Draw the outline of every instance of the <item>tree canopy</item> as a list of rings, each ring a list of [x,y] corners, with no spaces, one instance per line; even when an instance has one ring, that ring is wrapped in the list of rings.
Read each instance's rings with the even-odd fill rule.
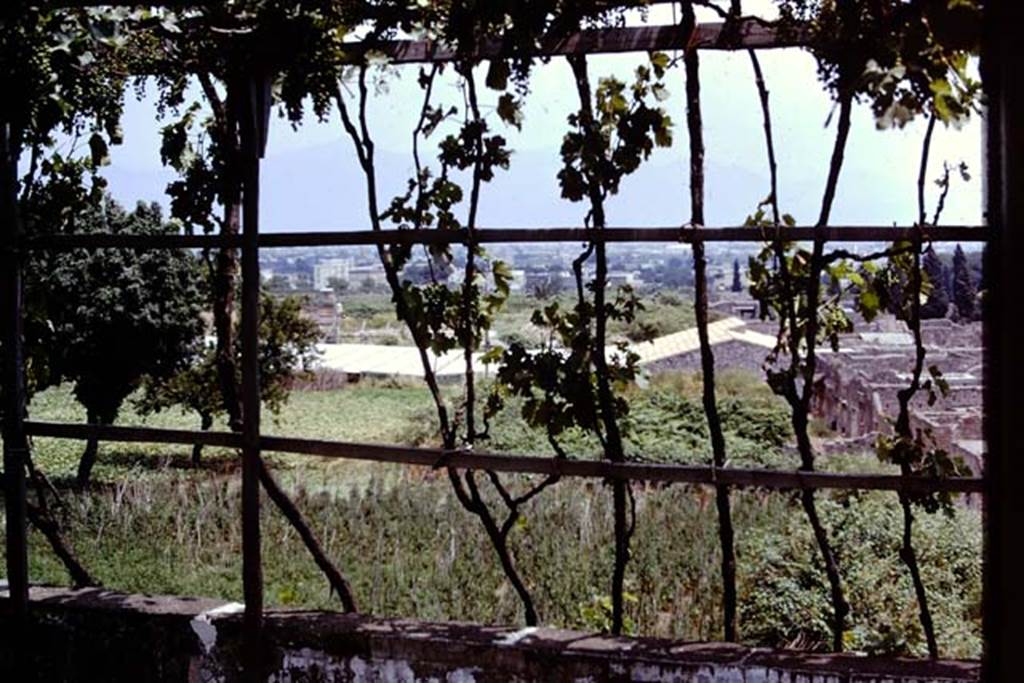
[[[949,304],[949,297],[947,289],[947,275],[945,267],[933,248],[929,248],[925,252],[923,260],[923,267],[929,283],[929,290],[927,299],[921,310],[922,318],[926,319],[943,318],[947,315]]]
[[[90,424],[113,424],[125,399],[139,387],[144,377],[167,378],[180,371],[194,354],[203,332],[198,263],[187,251],[103,249],[91,251],[77,250],[55,254],[36,263],[29,283],[30,295],[42,298],[52,331],[50,350],[53,379],[73,382],[75,398],[86,408]],[[177,226],[163,221],[159,205],[141,203],[130,213],[109,198],[79,216],[75,225],[77,232],[145,235],[177,233]],[[79,484],[87,483],[95,452],[95,443],[89,444],[79,469]]]
[[[958,244],[954,252],[953,261],[952,288],[953,300],[958,318],[966,323],[975,320],[978,312],[977,297],[977,290],[969,269],[966,256],[961,246]]]
[[[315,322],[302,314],[300,298],[294,297],[277,298],[264,291],[260,300],[260,341],[259,346],[261,399],[272,413],[278,413],[288,397],[292,382],[299,376],[311,373],[317,356],[316,343],[319,338],[319,330]],[[226,413],[218,378],[214,346],[205,342],[189,360],[188,364],[173,375],[150,375],[146,378],[143,394],[135,404],[141,413],[146,414],[177,407],[199,414],[202,430],[210,429],[215,418]],[[193,461],[198,464],[201,448],[197,446],[193,451]],[[238,367],[241,361],[239,352]]]

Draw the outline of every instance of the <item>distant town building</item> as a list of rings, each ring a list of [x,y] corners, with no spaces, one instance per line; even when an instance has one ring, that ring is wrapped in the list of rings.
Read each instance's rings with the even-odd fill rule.
[[[376,288],[388,286],[385,272],[383,268],[379,263],[372,265],[367,265],[349,266],[347,279],[352,288],[358,289],[367,287]]]
[[[715,292],[716,300],[709,305],[709,310],[720,315],[737,317],[743,319],[754,320],[758,319],[760,308],[758,302],[745,292],[735,292],[728,290]]]
[[[639,274],[634,271],[612,271],[607,274],[607,282],[608,286],[613,288],[627,285],[635,289],[641,288],[644,283]]]
[[[525,269],[513,269],[511,272],[511,279],[509,283],[510,292],[521,292],[525,290],[527,281],[527,275]]]
[[[351,275],[352,263],[351,259],[339,258],[321,260],[314,265],[313,278],[314,288],[321,291],[331,287],[331,281],[335,279],[348,282],[351,282]]]

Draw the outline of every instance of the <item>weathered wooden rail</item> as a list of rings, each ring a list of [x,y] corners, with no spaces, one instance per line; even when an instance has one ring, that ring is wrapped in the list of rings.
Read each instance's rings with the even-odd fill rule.
[[[953,478],[916,477],[908,478],[897,475],[789,471],[765,469],[719,468],[644,461],[617,463],[601,460],[565,459],[524,455],[508,455],[474,451],[304,439],[278,436],[261,436],[259,442],[261,451],[430,467],[450,467],[461,469],[583,478],[643,481],[654,483],[724,484],[732,486],[771,489],[825,489],[903,491],[918,493],[937,491],[968,494],[982,492],[983,480],[975,477]],[[178,430],[141,427],[85,425],[81,424],[27,421],[25,427],[29,436],[136,443],[192,444],[241,449],[243,442],[240,433]]]
[[[792,241],[810,241],[817,238],[840,243],[887,242],[918,239],[919,230],[914,227],[856,225],[820,228],[800,226],[765,229],[750,227],[613,227],[596,230],[574,227],[524,228],[476,228],[472,240],[477,243],[518,243],[601,242],[605,243],[734,242],[759,243],[777,238]],[[466,244],[469,240],[466,230],[386,230],[378,231],[354,229],[271,233],[261,233],[256,240],[260,248],[388,245],[404,244]],[[243,237],[214,234],[132,235],[94,233],[41,235],[23,239],[18,246],[23,251],[116,248],[147,249],[204,248],[240,248]],[[923,241],[942,242],[984,243],[990,239],[990,230],[983,226],[938,226],[919,231]]]

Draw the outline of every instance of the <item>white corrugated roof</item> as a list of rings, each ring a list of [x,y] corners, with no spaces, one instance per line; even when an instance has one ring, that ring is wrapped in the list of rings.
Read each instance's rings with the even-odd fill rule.
[[[398,346],[363,344],[323,344],[318,347],[322,353],[318,363],[321,368],[357,374],[423,377],[424,373],[419,352],[414,346]],[[697,328],[691,328],[646,342],[633,344],[629,347],[640,356],[639,364],[643,365],[675,356],[698,351],[700,346]],[[709,341],[714,345],[734,341],[769,349],[775,346],[774,336],[748,329],[740,318],[730,317],[708,324]],[[440,377],[450,377],[463,374],[465,370],[462,351],[454,351],[439,357],[428,351],[435,373]],[[474,371],[484,372],[488,369],[480,360],[482,354],[474,354]],[[609,356],[616,354],[618,350],[610,347],[608,351]]]
[[[640,364],[643,365],[679,355],[699,351],[700,344],[697,328],[695,327],[657,338],[651,341],[632,345],[632,349],[640,356]],[[731,341],[737,341],[769,349],[774,348],[776,340],[773,336],[749,329],[741,319],[733,316],[708,324],[709,341],[712,346]]]
[[[355,374],[388,375],[423,377],[424,372],[420,355],[418,349],[413,346],[399,346],[364,344],[322,344],[317,347],[322,352],[318,362],[321,368]],[[435,373],[439,376],[459,375],[465,372],[463,352],[457,351],[438,356],[428,351]],[[480,373],[486,368],[480,360],[481,354],[474,354],[474,369]]]

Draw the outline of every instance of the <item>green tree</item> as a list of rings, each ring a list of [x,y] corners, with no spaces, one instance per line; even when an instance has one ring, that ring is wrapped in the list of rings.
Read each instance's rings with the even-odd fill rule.
[[[678,256],[674,256],[661,264],[658,270],[657,279],[660,285],[669,288],[680,288],[689,287],[694,284],[693,275],[693,268],[689,258],[684,259]]]
[[[976,299],[977,292],[969,270],[966,257],[960,245],[957,244],[953,259],[953,281],[952,286],[953,300],[958,317],[961,321],[968,322],[977,318]]]
[[[96,59],[96,55],[112,51],[119,43],[118,25],[109,11],[96,9],[86,12],[25,7],[18,3],[5,3],[0,12],[0,90],[7,94],[0,108],[0,164],[2,168],[2,219],[4,229],[32,234],[41,230],[56,231],[64,229],[84,205],[101,197],[105,182],[96,172],[108,161],[108,146],[121,143],[120,121],[125,78]],[[24,325],[26,388],[29,395],[55,381],[48,363],[52,344],[51,326],[37,296],[25,296],[22,303]],[[85,143],[75,146],[58,144],[70,136]],[[32,268],[32,263],[21,263],[25,270]],[[0,359],[5,352],[0,338]],[[7,383],[0,383],[2,396]],[[8,266],[0,262],[0,273]]]
[[[944,318],[948,312],[949,304],[949,296],[946,283],[947,276],[945,267],[933,248],[929,247],[924,254],[922,263],[924,272],[930,287],[926,302],[921,307],[921,319],[929,319]]]
[[[337,89],[343,43],[351,28],[364,20],[365,4],[320,0],[298,3],[282,3],[271,0],[256,0],[212,6],[137,11],[147,25],[135,34],[129,52],[142,63],[134,65],[136,72],[155,74],[160,91],[160,112],[174,115],[163,131],[161,158],[179,177],[168,186],[173,215],[187,226],[199,226],[204,232],[233,237],[241,232],[243,187],[250,142],[258,147],[263,140],[244,140],[248,118],[249,78],[258,69],[251,55],[266,54],[266,45],[272,43],[285,61],[275,60],[272,93],[294,125],[301,123],[307,102],[322,120],[328,113],[331,99],[322,92],[326,83]],[[232,431],[242,431],[242,413],[236,333],[235,299],[240,267],[237,249],[224,248],[206,253],[211,285],[210,299],[216,342],[216,368],[222,398]],[[355,611],[355,602],[347,582],[324,552],[301,514],[274,479],[265,463],[258,461],[260,481],[269,498],[289,520],[328,579],[346,611]],[[190,100],[189,86],[198,82],[205,105]],[[205,107],[211,115],[200,115]]]
[[[0,89],[5,95],[0,106],[0,230],[10,236],[33,232],[40,226],[49,231],[64,230],[84,202],[101,196],[104,184],[95,172],[107,163],[108,146],[121,143],[120,119],[125,79],[123,70],[110,68],[104,57],[117,49],[123,39],[117,18],[130,10],[86,9],[55,9],[11,1],[0,8]],[[53,329],[41,298],[25,290],[31,265],[12,250],[0,255],[0,271],[12,305],[20,303],[23,323],[23,356],[17,359],[9,350],[19,332],[16,326],[5,327],[0,349],[4,378],[0,383],[0,407],[5,457],[15,448],[22,453],[12,457],[24,463],[37,494],[35,501],[23,500],[29,521],[44,536],[76,586],[96,585],[96,581],[82,565],[63,539],[59,521],[51,512],[42,473],[32,464],[31,445],[14,415],[27,415],[27,396],[58,380],[49,360],[54,350]],[[6,472],[16,487],[22,473]],[[85,144],[65,144],[69,138]],[[55,201],[38,201],[47,196]]]
[[[291,290],[291,284],[289,278],[283,275],[275,274],[266,281],[265,286],[268,291],[275,292],[285,292]]]
[[[742,292],[744,288],[742,282],[739,260],[734,258],[733,269],[733,275],[731,289],[732,292]]]
[[[337,277],[332,277],[328,279],[328,286],[338,295],[345,293],[349,288],[350,284],[348,280]]]
[[[555,297],[566,289],[567,285],[566,279],[559,270],[553,268],[546,276],[538,279],[534,284],[532,288],[532,296],[540,301],[544,301]]]
[[[202,295],[197,261],[185,250],[154,250],[102,249],[69,251],[52,256],[37,268],[39,277],[30,283],[44,299],[53,331],[53,368],[60,379],[73,382],[75,398],[86,408],[89,424],[108,425],[114,423],[125,399],[139,387],[144,377],[166,378],[178,372],[195,352],[204,326],[200,317]],[[80,215],[75,229],[81,233],[108,233],[126,235],[176,234],[178,226],[164,222],[158,205],[140,203],[130,214],[109,198]],[[98,440],[90,439],[79,463],[77,485],[87,486],[98,449]]]
[[[311,375],[318,354],[316,344],[320,336],[316,322],[302,315],[301,302],[298,297],[276,298],[264,292],[260,302],[260,368],[261,398],[271,413],[278,414],[288,399],[293,381],[298,377]],[[176,406],[199,415],[201,429],[205,431],[211,428],[216,417],[227,414],[219,382],[215,345],[207,344],[201,348],[187,367],[169,377],[151,376],[146,379],[142,396],[135,404],[141,414],[152,414]],[[201,461],[202,445],[194,444],[191,460],[197,467]],[[241,367],[241,352],[237,350],[236,367]]]

